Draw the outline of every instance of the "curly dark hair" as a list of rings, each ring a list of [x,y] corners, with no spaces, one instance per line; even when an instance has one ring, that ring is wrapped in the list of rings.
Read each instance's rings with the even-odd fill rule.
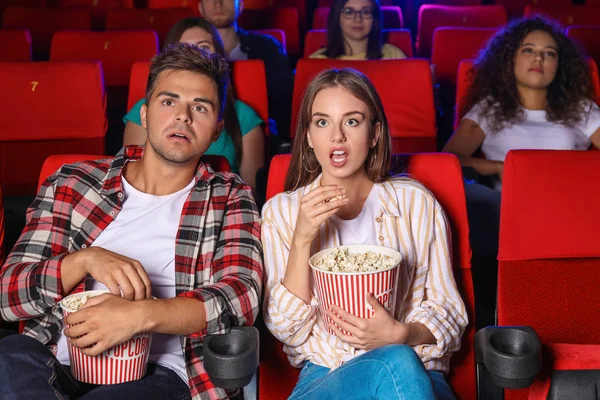
[[[517,51],[528,34],[535,31],[544,31],[554,38],[558,45],[559,61],[555,78],[548,87],[546,112],[549,121],[571,126],[581,121],[590,110],[593,100],[593,89],[587,61],[581,49],[570,40],[559,25],[541,16],[536,16],[529,18],[517,19],[498,32],[488,43],[475,62],[473,82],[461,112],[462,116],[478,103],[482,103],[482,114],[491,116],[490,128],[495,132],[500,131],[505,126],[511,124],[524,117],[514,71],[514,60]]]

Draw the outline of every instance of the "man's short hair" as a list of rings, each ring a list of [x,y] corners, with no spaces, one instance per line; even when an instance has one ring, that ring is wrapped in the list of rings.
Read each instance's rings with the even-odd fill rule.
[[[221,55],[203,50],[194,45],[183,43],[176,43],[167,47],[160,53],[153,57],[150,67],[150,71],[147,84],[145,102],[147,106],[155,89],[156,81],[160,73],[164,71],[187,71],[204,75],[214,81],[217,87],[219,107],[219,119],[222,119],[226,98],[227,87],[229,83],[229,65]]]

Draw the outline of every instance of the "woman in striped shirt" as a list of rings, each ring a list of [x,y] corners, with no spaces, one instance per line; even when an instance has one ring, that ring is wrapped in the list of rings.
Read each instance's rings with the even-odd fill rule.
[[[264,247],[266,283],[264,313],[267,327],[282,342],[293,366],[303,368],[291,399],[356,398],[401,399],[452,399],[453,395],[443,376],[448,371],[450,355],[459,349],[462,335],[467,324],[466,311],[452,274],[449,226],[444,212],[431,193],[416,181],[404,177],[390,178],[391,139],[381,101],[370,81],[358,71],[346,69],[321,72],[309,85],[303,98],[291,163],[285,185],[286,192],[273,197],[263,208],[262,240]],[[376,312],[371,319],[359,319],[337,308],[330,315],[338,326],[353,335],[346,335],[334,327],[336,335],[330,335],[324,327],[324,317],[319,311],[308,262],[309,257],[317,251],[335,246],[351,244],[375,244],[397,249],[402,255],[411,280],[404,285],[404,298],[390,315],[373,297],[368,300]]]

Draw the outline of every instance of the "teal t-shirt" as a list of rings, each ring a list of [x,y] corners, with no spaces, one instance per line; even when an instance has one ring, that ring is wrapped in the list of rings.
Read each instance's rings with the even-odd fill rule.
[[[226,157],[234,173],[239,174],[239,167],[236,157],[234,142],[231,136],[224,129],[217,140],[211,144],[205,154],[208,155],[218,155]],[[248,105],[238,100],[234,104],[237,113],[242,137],[249,133],[250,131],[263,122],[256,112]],[[144,98],[135,104],[123,119],[123,123],[131,122],[141,126],[140,111],[141,107],[144,103]]]

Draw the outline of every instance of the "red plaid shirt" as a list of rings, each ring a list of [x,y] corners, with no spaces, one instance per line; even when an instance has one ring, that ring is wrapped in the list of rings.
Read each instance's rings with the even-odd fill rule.
[[[176,238],[175,259],[176,289],[177,296],[195,298],[203,302],[206,311],[207,329],[183,339],[183,343],[190,389],[193,399],[225,399],[229,396],[223,389],[213,386],[202,364],[203,340],[204,335],[227,333],[232,326],[253,324],[258,313],[263,272],[259,214],[249,188],[234,174],[212,172],[201,162],[195,177],[196,183],[185,202]],[[0,271],[0,311],[3,319],[10,321],[26,320],[24,333],[46,344],[51,343],[63,326],[62,316],[57,303],[67,294],[62,292],[61,275],[61,261],[68,254],[90,246],[103,230],[115,219],[122,207],[123,191],[121,177],[126,160],[139,160],[144,152],[142,147],[133,146],[124,148],[114,159],[84,162],[64,166],[44,183],[27,213],[27,226]],[[85,290],[82,281],[72,292]]]

